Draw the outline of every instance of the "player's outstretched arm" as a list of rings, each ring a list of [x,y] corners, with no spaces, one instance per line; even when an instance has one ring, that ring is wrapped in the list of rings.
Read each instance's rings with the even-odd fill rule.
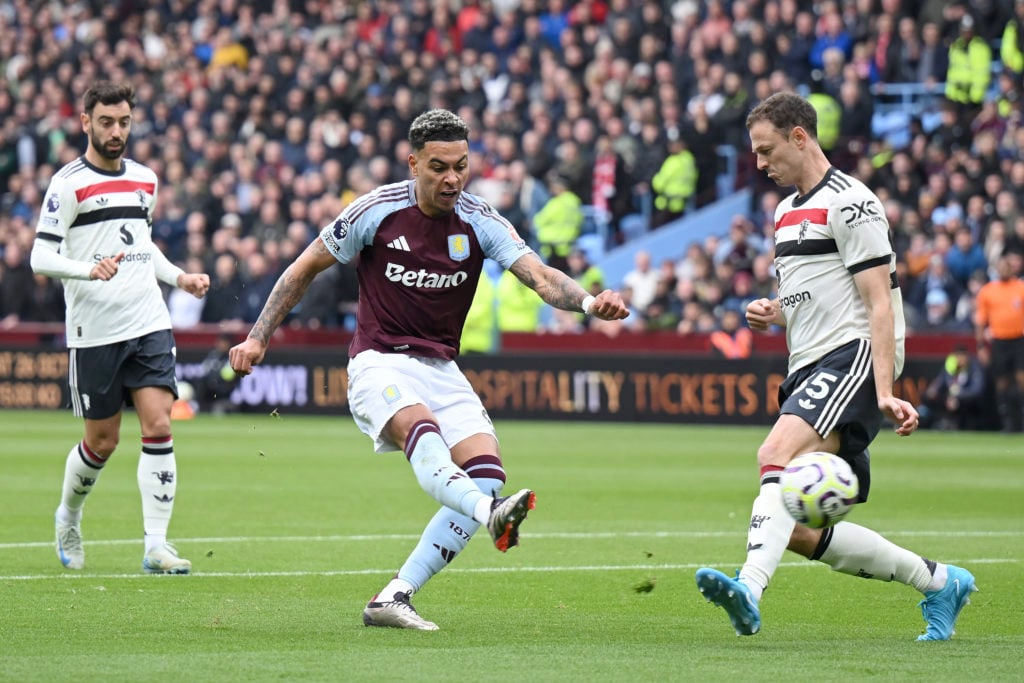
[[[582,311],[604,320],[614,320],[626,318],[630,313],[618,293],[607,289],[595,297],[588,294],[579,284],[566,274],[544,264],[535,254],[526,254],[515,261],[509,269],[524,284],[532,289],[548,304],[560,309],[570,311]]]
[[[230,349],[229,358],[232,368],[237,374],[245,375],[251,372],[252,366],[262,361],[271,337],[286,316],[302,298],[316,275],[337,262],[319,237],[311,243],[281,275],[272,290],[257,320],[250,331],[246,340]]]

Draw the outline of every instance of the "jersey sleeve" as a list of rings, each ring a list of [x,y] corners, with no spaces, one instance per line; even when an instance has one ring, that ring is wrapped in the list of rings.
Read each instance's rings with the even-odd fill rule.
[[[153,191],[150,197],[147,212],[147,221],[151,230],[153,225],[156,209],[157,199],[159,192],[159,181],[157,176],[154,172],[152,175]]]
[[[524,254],[532,252],[530,248],[520,236],[513,225],[488,204],[478,198],[474,198],[477,202],[468,217],[470,223],[475,229],[478,239],[485,254],[497,262],[503,269],[507,269]]]
[[[372,243],[374,237],[379,224],[375,217],[377,213],[370,211],[357,212],[352,209],[356,204],[351,204],[330,224],[323,228],[320,233],[320,237],[329,252],[341,263],[348,263],[364,248]]]
[[[170,261],[159,248],[156,243],[151,243],[151,249],[154,272],[157,279],[173,287],[177,287],[177,278],[186,272],[184,270]]]
[[[71,185],[61,176],[55,175],[51,180],[45,195],[36,229],[36,238],[60,245],[66,237],[77,212],[77,199]]]
[[[52,178],[45,195],[36,229],[36,236],[30,256],[30,264],[33,272],[55,278],[67,278],[83,280],[90,280],[93,263],[71,259],[64,255],[61,248],[77,213],[77,198],[71,186],[58,174]]]
[[[889,231],[889,225],[882,204],[872,192],[863,186],[855,186],[848,191],[839,194],[829,211],[829,225],[844,266],[852,273],[889,263],[893,252]]]

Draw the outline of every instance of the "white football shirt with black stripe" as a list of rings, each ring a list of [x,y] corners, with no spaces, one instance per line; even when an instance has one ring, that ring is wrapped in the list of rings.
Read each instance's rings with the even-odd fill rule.
[[[869,315],[852,276],[857,272],[884,264],[889,264],[892,304],[895,316],[896,351],[894,372],[897,377],[902,370],[904,359],[905,325],[901,293],[895,275],[896,259],[884,210],[878,198],[860,181],[831,167],[821,182],[805,195],[791,194],[778,205],[775,215],[775,266],[779,281],[779,300],[786,323],[790,373],[809,364],[851,341],[858,339],[870,340]]]
[[[157,194],[157,176],[150,168],[126,158],[119,172],[102,171],[81,157],[59,169],[50,181],[36,229],[36,239],[59,247],[59,252],[69,259],[94,264],[104,257],[125,253],[115,277],[108,281],[62,278],[66,303],[66,334],[68,347],[92,347],[136,338],[157,330],[171,329],[170,317],[156,278],[152,256],[151,222]]]

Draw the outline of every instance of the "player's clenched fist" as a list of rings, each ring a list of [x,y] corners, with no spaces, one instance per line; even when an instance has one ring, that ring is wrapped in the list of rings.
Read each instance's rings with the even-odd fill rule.
[[[251,373],[253,365],[259,364],[262,361],[267,347],[256,339],[248,338],[230,349],[229,354],[229,361],[232,369],[237,373],[241,375],[247,375]]]
[[[197,298],[201,298],[205,296],[209,288],[210,283],[209,276],[204,273],[184,273],[178,276],[177,284],[179,288],[191,294]]]
[[[90,279],[95,280],[108,281],[118,273],[120,261],[125,257],[125,252],[121,252],[113,257],[106,257],[101,260],[94,266],[90,272]]]
[[[600,293],[590,305],[587,312],[595,317],[604,320],[618,320],[628,317],[629,311],[622,299],[620,294],[611,290],[606,289]]]
[[[745,314],[748,325],[752,330],[763,331],[768,329],[773,325],[785,326],[785,321],[781,314],[780,308],[777,300],[773,301],[766,298],[762,298],[751,302],[747,306]]]

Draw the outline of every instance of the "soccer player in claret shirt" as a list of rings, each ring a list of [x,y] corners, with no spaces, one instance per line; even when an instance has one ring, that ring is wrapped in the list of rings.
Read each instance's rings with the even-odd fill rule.
[[[455,362],[463,327],[486,257],[493,258],[554,307],[585,312],[605,320],[623,319],[628,313],[620,295],[607,289],[592,297],[567,275],[544,264],[505,219],[480,198],[463,191],[469,176],[468,126],[462,119],[447,110],[431,110],[417,117],[409,129],[411,179],[381,187],[353,201],[281,275],[246,340],[229,351],[234,371],[245,374],[263,359],[272,334],[303,295],[315,275],[337,262],[347,263],[358,256],[359,295],[356,332],[349,348],[349,404],[357,426],[372,439],[377,453],[403,449],[421,487],[442,506],[427,525],[417,546],[392,580],[365,606],[364,624],[435,631],[437,625],[420,617],[410,603],[411,596],[461,552],[480,525],[486,525],[497,548],[503,552],[518,543],[519,526],[534,505],[535,493],[527,488],[505,497],[499,495],[506,479],[495,431],[480,400]]]
[[[909,584],[925,595],[921,605],[927,628],[919,640],[946,640],[952,636],[955,621],[975,586],[974,577],[965,569],[928,560],[859,525],[843,521],[828,529],[813,529],[795,523],[783,503],[778,474],[798,454],[821,451],[837,454],[849,463],[860,481],[859,503],[867,499],[870,479],[868,446],[880,430],[883,416],[895,423],[897,435],[908,436],[918,427],[918,414],[910,403],[893,396],[893,383],[903,367],[905,326],[887,219],[879,199],[859,181],[831,166],[816,140],[816,111],[804,98],[791,93],[778,93],[766,99],[748,114],[747,125],[758,167],[781,187],[795,186],[796,191],[779,204],[775,213],[776,269],[779,280],[779,298],[748,303],[746,316],[751,329],[763,331],[774,325],[786,327],[790,371],[779,390],[780,416],[757,453],[761,477],[760,493],[754,500],[748,533],[746,560],[735,579],[708,567],[696,571],[697,586],[706,599],[725,609],[738,635],[753,635],[761,628],[760,599],[787,548],[848,575]]]
[[[210,287],[207,274],[189,274],[171,263],[151,240],[151,221],[157,193],[157,176],[150,168],[124,157],[131,127],[135,93],[131,86],[99,81],[86,90],[81,121],[89,142],[85,154],[60,169],[52,178],[43,203],[31,259],[33,271],[62,280],[66,299],[66,337],[69,350],[69,388],[75,416],[84,418],[85,436],[67,455],[61,502],[55,514],[57,555],[68,569],[82,569],[85,561],[81,530],[82,506],[119,441],[122,410],[126,401],[134,406],[140,421],[142,440],[137,476],[141,495],[145,538],[143,569],[151,573],[188,574],[192,563],[180,557],[166,538],[178,479],[169,418],[177,390],[175,371],[175,347],[168,310],[163,299],[158,280],[202,298]]]

